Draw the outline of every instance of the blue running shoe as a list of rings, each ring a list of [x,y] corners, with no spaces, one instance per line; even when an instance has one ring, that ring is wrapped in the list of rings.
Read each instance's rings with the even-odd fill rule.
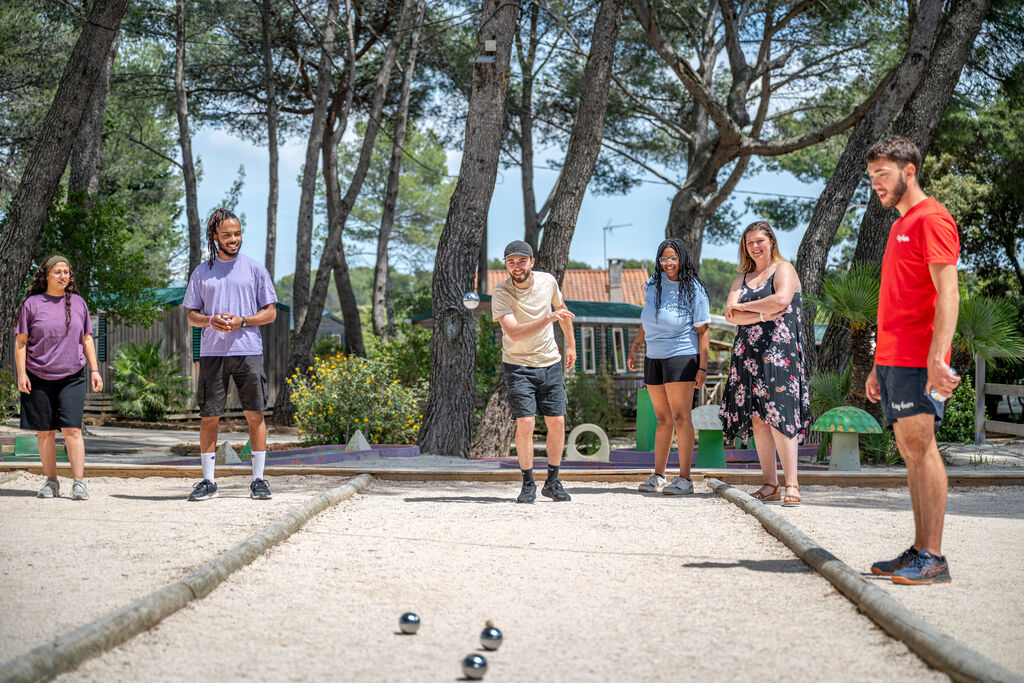
[[[919,552],[912,546],[899,556],[893,560],[877,562],[872,565],[871,570],[872,574],[883,576],[891,576],[898,570],[902,569],[912,563],[917,556]]]
[[[927,585],[935,583],[950,583],[951,579],[947,562],[944,556],[938,556],[923,550],[918,553],[916,558],[907,566],[894,572],[891,579],[895,583],[905,585]]]

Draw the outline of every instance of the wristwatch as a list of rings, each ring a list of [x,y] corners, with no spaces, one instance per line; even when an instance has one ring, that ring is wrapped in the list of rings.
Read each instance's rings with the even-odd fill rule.
[[[247,321],[245,317],[242,317],[242,321],[240,327],[247,327]]]

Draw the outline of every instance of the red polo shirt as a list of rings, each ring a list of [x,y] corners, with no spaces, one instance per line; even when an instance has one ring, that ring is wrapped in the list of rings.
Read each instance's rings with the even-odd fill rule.
[[[957,264],[960,245],[956,223],[949,212],[933,198],[929,197],[914,206],[891,226],[882,265],[875,363],[881,365],[907,367],[927,367],[927,356],[932,340],[937,294],[929,269],[929,264]],[[950,351],[946,350],[946,364],[950,359]]]

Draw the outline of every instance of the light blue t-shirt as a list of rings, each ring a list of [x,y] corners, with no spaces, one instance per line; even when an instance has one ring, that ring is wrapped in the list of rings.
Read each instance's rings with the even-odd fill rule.
[[[228,313],[245,317],[253,315],[262,307],[277,302],[276,292],[268,271],[262,264],[240,253],[234,259],[226,260],[216,256],[212,269],[208,259],[201,262],[191,275],[183,301],[184,308],[196,310],[207,316]],[[200,357],[262,355],[263,351],[261,335],[258,326],[246,327],[230,332],[219,331],[211,327],[202,328]]]
[[[681,311],[678,305],[679,297],[679,283],[670,280],[661,272],[661,305],[656,318],[655,312],[656,292],[654,275],[644,284],[644,304],[641,316],[645,337],[647,358],[664,359],[682,355],[699,355],[697,327],[710,323],[709,301],[705,290],[698,282],[694,282],[694,294],[692,300],[687,300],[685,292]]]

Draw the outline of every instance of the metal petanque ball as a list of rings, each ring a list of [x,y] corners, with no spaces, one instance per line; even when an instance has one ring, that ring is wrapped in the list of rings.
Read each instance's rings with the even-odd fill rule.
[[[487,661],[483,656],[473,653],[465,657],[462,662],[462,670],[465,677],[469,679],[478,680],[482,679],[486,673],[487,669]]]
[[[401,615],[400,620],[400,629],[403,634],[415,634],[418,630],[420,626],[420,618],[414,613],[408,612]]]
[[[472,310],[476,309],[479,305],[480,301],[480,297],[476,292],[470,291],[465,294],[463,298],[463,303],[466,308]]]
[[[483,648],[490,651],[494,651],[499,648],[503,641],[503,636],[500,630],[494,627],[492,622],[489,620],[480,635],[480,643]]]

